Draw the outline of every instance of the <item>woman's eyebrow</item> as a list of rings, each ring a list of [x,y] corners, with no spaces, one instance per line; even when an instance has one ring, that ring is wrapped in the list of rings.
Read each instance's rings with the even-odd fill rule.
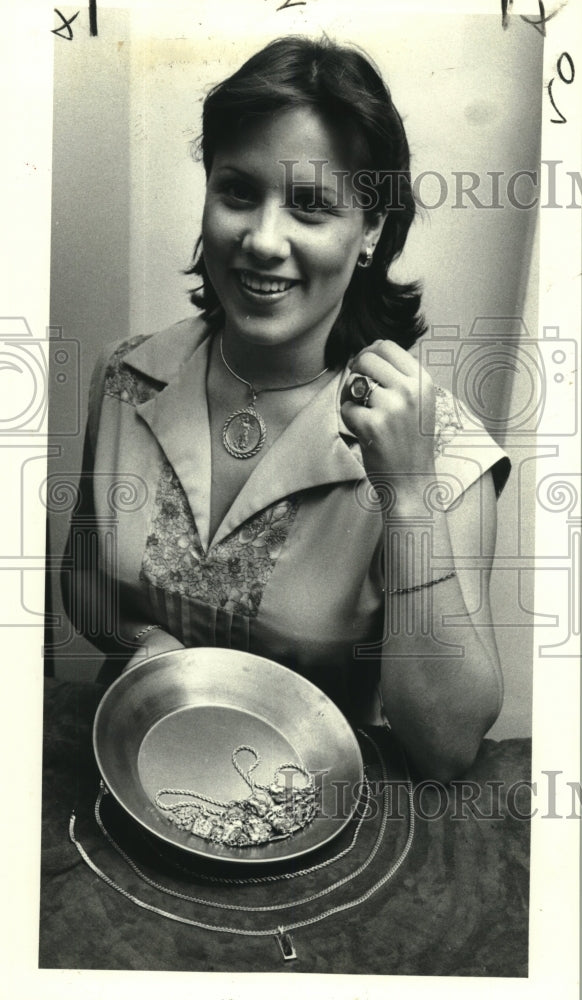
[[[321,194],[330,197],[337,196],[338,192],[336,188],[323,184],[322,186],[313,180],[303,180],[299,179],[288,183],[287,190],[293,193],[300,193]]]
[[[307,193],[314,196],[323,197],[330,199],[338,199],[338,188],[324,183],[320,184],[316,178],[294,178],[287,180],[286,187],[287,194],[292,196]],[[216,168],[217,175],[230,174],[234,174],[252,183],[257,183],[257,176],[254,172],[246,170],[236,165],[228,163],[224,163]]]
[[[234,165],[228,164],[223,164],[216,168],[218,173],[228,172],[235,173],[249,179],[253,178],[252,174]]]

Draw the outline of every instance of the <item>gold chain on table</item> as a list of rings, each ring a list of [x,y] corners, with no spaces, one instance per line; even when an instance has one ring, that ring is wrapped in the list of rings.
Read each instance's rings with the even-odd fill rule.
[[[371,859],[367,859],[361,866],[345,877],[326,889],[304,899],[295,899],[289,902],[262,906],[249,906],[241,904],[224,903],[185,894],[157,882],[144,873],[134,861],[123,850],[114,840],[103,825],[96,802],[95,815],[100,829],[108,841],[139,878],[152,887],[161,892],[184,901],[215,908],[246,912],[270,912],[306,904],[321,896],[325,895],[354,879],[366,869]],[[292,873],[293,877],[299,877],[328,866],[338,860],[338,855],[314,866],[310,870],[300,871]],[[358,822],[358,830],[364,818],[364,813]],[[369,789],[366,795],[369,801]],[[367,790],[369,787],[366,779]],[[100,798],[96,801],[100,804]],[[254,881],[248,884],[256,884]]]
[[[292,943],[281,943],[289,931],[312,925],[340,912],[344,912],[364,903],[389,881],[403,864],[410,851],[413,842],[415,826],[412,783],[408,774],[406,780],[409,805],[409,826],[407,839],[400,855],[384,875],[359,897],[339,904],[319,914],[288,924],[266,929],[248,929],[212,924],[171,913],[139,899],[120,886],[94,863],[75,836],[75,812],[72,813],[69,824],[69,838],[88,867],[106,884],[140,908],[176,922],[214,932],[253,937],[275,936],[285,958],[294,958],[295,954]],[[376,841],[368,857],[356,871],[333,885],[317,892],[301,901],[302,905],[320,898],[354,878],[370,865],[377,854],[385,834],[388,817],[388,780],[383,758],[374,741],[366,734],[360,731],[361,735],[373,746],[381,765],[383,788],[383,814]],[[219,904],[213,901],[201,900],[186,896],[182,897],[212,907],[217,907],[246,912],[285,908],[281,905],[273,907],[249,907],[233,904]],[[108,840],[125,859],[137,874],[141,874],[133,862],[102,827]],[[174,891],[161,887],[146,876],[145,880],[161,891],[168,894],[177,895]],[[330,858],[319,867],[334,860]],[[292,949],[287,954],[285,949]],[[100,790],[101,798],[104,790]],[[294,900],[294,906],[299,904]]]
[[[364,811],[358,819],[351,842],[343,849],[326,860],[298,871],[286,872],[262,876],[248,876],[240,878],[208,875],[200,872],[195,873],[197,879],[212,884],[227,886],[240,886],[257,885],[282,881],[303,877],[332,864],[342,859],[350,853],[356,844],[365,815]],[[148,841],[150,848],[154,850],[157,856],[167,863],[171,864],[172,868],[183,872],[189,875],[193,874],[191,869],[165,856]],[[370,791],[368,781],[364,778],[363,789],[366,793],[366,801],[369,801]],[[109,835],[103,826],[102,831],[107,838]],[[360,803],[357,803],[356,810]]]
[[[303,877],[339,861],[351,851],[355,845],[365,816],[365,810],[360,815],[350,844],[338,853],[323,861],[304,869],[267,876],[252,876],[238,879],[215,876],[207,876],[201,873],[195,873],[197,878],[217,884],[228,886],[243,886],[260,884]],[[212,906],[236,909],[232,904],[220,904],[183,894],[157,883],[139,869],[137,865],[116,842],[106,829],[100,813],[100,805],[107,789],[102,783],[95,805],[94,814],[97,825],[105,838],[135,873],[147,883],[165,893],[185,900]],[[368,779],[364,777],[363,785],[366,796],[366,806],[369,802],[371,793]],[[191,875],[191,869],[172,863],[176,867]],[[252,908],[248,909],[278,909],[278,906]],[[165,857],[157,851],[158,857]],[[356,805],[356,810],[362,800]]]

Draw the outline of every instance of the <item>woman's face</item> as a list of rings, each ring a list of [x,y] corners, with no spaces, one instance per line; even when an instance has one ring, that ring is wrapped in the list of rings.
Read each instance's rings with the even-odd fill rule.
[[[352,204],[352,188],[336,137],[314,110],[299,108],[279,113],[247,130],[243,138],[221,148],[215,155],[208,181],[203,220],[204,259],[212,283],[225,312],[227,333],[257,344],[307,346],[322,352],[361,251],[377,240],[382,221],[370,226],[362,210]]]

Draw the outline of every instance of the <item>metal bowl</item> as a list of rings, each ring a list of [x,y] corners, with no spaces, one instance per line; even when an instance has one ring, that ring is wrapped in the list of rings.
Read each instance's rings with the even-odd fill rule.
[[[355,809],[364,774],[360,749],[352,728],[334,703],[312,683],[287,668],[265,658],[229,649],[193,648],[159,654],[128,670],[108,689],[99,706],[94,723],[93,742],[97,763],[105,784],[124,810],[151,834],[194,855],[239,863],[271,863],[297,857],[326,844],[347,825]],[[300,764],[312,773],[320,790],[318,815],[307,827],[288,838],[250,847],[234,847],[210,842],[176,828],[153,803],[160,788],[189,789],[223,802],[248,797],[250,790],[232,765],[232,751],[243,743],[254,747],[262,760],[252,776],[259,783],[269,785],[278,766],[289,763]]]

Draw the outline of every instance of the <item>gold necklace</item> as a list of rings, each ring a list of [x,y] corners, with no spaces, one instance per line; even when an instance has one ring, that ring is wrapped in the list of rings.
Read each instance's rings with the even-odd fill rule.
[[[252,383],[243,378],[231,368],[224,355],[223,344],[223,337],[221,336],[219,345],[222,362],[229,373],[240,382],[247,386],[252,396],[247,406],[235,411],[228,416],[224,425],[222,435],[224,447],[231,456],[241,459],[249,458],[257,454],[263,446],[267,433],[267,428],[263,418],[256,409],[255,402],[259,394],[267,392],[287,391],[308,385],[318,380],[328,371],[327,367],[310,379],[288,386],[266,387],[257,390]]]
[[[233,766],[250,788],[251,794],[244,799],[224,802],[192,790],[165,788],[159,790],[155,798],[155,804],[177,828],[214,843],[235,847],[252,846],[290,837],[314,820],[317,810],[316,791],[312,775],[301,765],[289,762],[276,768],[271,785],[260,784],[250,776],[262,760],[254,747],[244,744],[234,750],[231,757]],[[236,759],[242,750],[253,754],[254,760],[245,773]],[[290,772],[281,783],[280,779],[285,771],[299,773],[306,780],[303,786],[294,789]],[[168,804],[161,800],[166,796],[181,796],[181,801]]]

